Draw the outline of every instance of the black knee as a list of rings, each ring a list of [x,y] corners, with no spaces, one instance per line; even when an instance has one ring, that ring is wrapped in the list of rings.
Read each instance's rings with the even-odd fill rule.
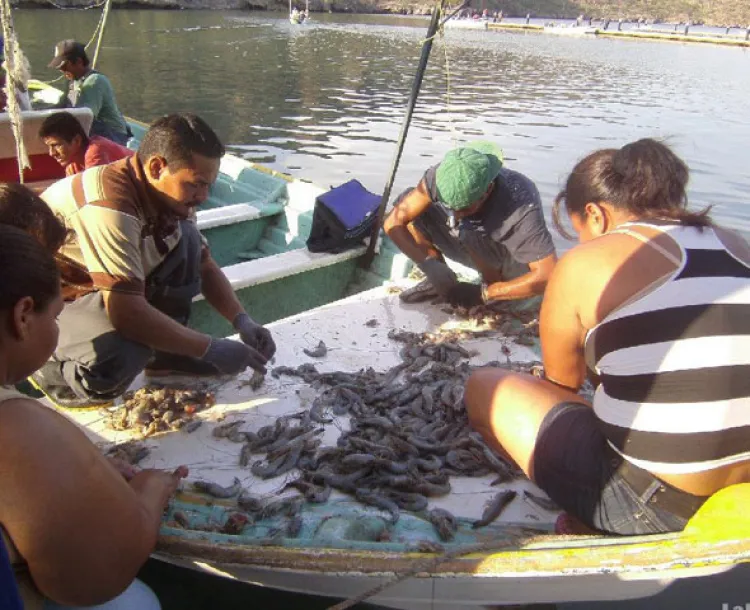
[[[117,333],[110,333],[97,338],[93,342],[94,351],[96,355],[94,361],[85,367],[81,366],[76,367],[81,385],[87,394],[105,398],[110,398],[118,396],[127,390],[134,380],[145,368],[153,354],[153,350],[147,346],[127,340]]]

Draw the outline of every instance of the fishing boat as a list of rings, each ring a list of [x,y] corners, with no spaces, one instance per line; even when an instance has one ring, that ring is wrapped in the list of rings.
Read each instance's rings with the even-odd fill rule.
[[[309,20],[309,0],[306,0],[305,11],[303,12],[292,6],[292,0],[290,0],[289,5],[289,17],[290,23],[294,25],[298,25],[304,23]]]
[[[544,34],[550,34],[559,36],[576,37],[582,37],[595,36],[598,32],[597,28],[586,26],[579,26],[571,25],[569,26],[545,26],[543,30]]]
[[[750,484],[723,489],[706,503],[682,533],[643,537],[559,536],[552,533],[558,511],[529,480],[517,476],[492,488],[493,475],[451,477],[449,493],[429,498],[428,508],[451,511],[456,520],[451,539],[436,529],[423,508],[398,515],[360,503],[361,497],[335,492],[321,504],[289,500],[295,516],[277,512],[255,513],[238,503],[239,487],[267,507],[275,501],[300,495],[286,486],[298,471],[265,477],[240,464],[242,446],[215,432],[228,424],[247,435],[307,414],[325,389],[283,373],[260,380],[247,375],[211,385],[216,401],[193,415],[191,426],[142,438],[143,429],[119,429],[111,423],[118,409],[65,411],[105,451],[133,440],[144,441],[150,452],[139,465],[166,469],[186,463],[192,475],[165,515],[155,557],[180,566],[279,589],[342,598],[359,596],[370,591],[374,604],[412,610],[506,604],[635,599],[658,593],[677,580],[717,574],[750,559],[750,528],[743,511],[750,499]],[[506,357],[517,364],[538,361],[539,345],[518,345],[509,339],[510,328],[489,334],[439,306],[402,304],[395,293],[414,282],[406,277],[411,264],[384,238],[370,271],[357,267],[365,246],[334,254],[311,254],[305,247],[315,200],[325,189],[228,154],[221,161],[220,175],[197,221],[245,307],[272,330],[279,348],[274,364],[295,371],[362,373],[377,376],[399,364],[405,348],[390,331],[403,328],[413,333],[466,333],[461,362],[474,367]],[[46,111],[24,113],[24,135],[33,165],[26,182],[37,189],[60,176],[60,168],[46,162],[35,132]],[[334,447],[351,425],[351,413],[330,414],[316,433],[324,446]],[[226,334],[229,330],[200,300],[195,303],[194,326],[207,332]],[[0,117],[0,162],[8,172],[16,153],[8,119]],[[501,493],[510,501],[494,521],[484,524],[484,507]],[[218,487],[227,498],[220,499],[192,488],[199,479],[211,482],[198,489]],[[140,122],[130,121],[136,143],[147,127]],[[171,383],[193,385],[195,380],[175,379]],[[147,384],[139,377],[133,389]]]
[[[451,19],[443,25],[448,29],[458,29],[481,30],[488,30],[488,20],[480,19],[463,18],[465,19]]]
[[[349,495],[334,493],[326,503],[303,505],[299,532],[286,536],[287,517],[275,515],[224,534],[221,530],[241,513],[236,498],[221,500],[196,492],[187,484],[166,514],[155,557],[181,566],[280,589],[341,598],[354,596],[418,568],[420,572],[375,595],[371,601],[390,608],[455,608],[493,604],[629,599],[656,594],[676,580],[721,572],[750,558],[749,527],[742,511],[750,496],[748,484],[727,488],[707,503],[683,533],[631,538],[553,535],[553,527],[559,511],[530,502],[524,492],[544,496],[528,479],[517,478],[497,488],[490,485],[494,476],[452,477],[450,494],[430,499],[429,507],[449,510],[459,522],[453,541],[443,542],[423,511],[403,513],[395,525],[387,513],[361,504]],[[405,278],[409,266],[385,239],[369,273],[356,268],[364,247],[333,255],[315,255],[305,249],[315,197],[325,189],[269,170],[229,154],[222,160],[221,174],[197,220],[243,302],[255,316],[269,323],[279,348],[274,366],[315,365],[319,372],[385,371],[399,362],[402,345],[388,336],[392,329],[437,333],[463,328],[464,321],[435,305],[404,306],[394,293],[413,282]],[[268,501],[298,495],[294,490],[280,491],[297,473],[264,479],[239,463],[240,445],[213,435],[216,427],[242,420],[242,430],[256,431],[286,416],[308,410],[321,390],[295,377],[269,375],[257,390],[247,374],[214,387],[217,403],[194,417],[203,424],[195,432],[173,431],[144,439],[151,452],[140,466],[167,468],[188,464],[192,480],[205,479],[226,487],[237,478],[245,490]],[[474,366],[498,359],[504,345],[512,362],[538,361],[538,346],[518,346],[499,332],[487,337],[479,333],[462,344]],[[113,429],[111,411],[66,411],[103,450],[140,438],[140,431]],[[24,122],[33,171],[60,171],[39,161],[46,152],[32,138],[47,112],[33,111]],[[475,529],[470,526],[482,516],[484,504],[502,490],[517,494],[495,523]],[[332,447],[349,427],[349,416],[343,415],[324,425],[323,443]],[[195,326],[210,332],[228,332],[197,301]],[[0,124],[0,147],[6,159],[14,155],[7,125]],[[327,348],[324,358],[310,357],[321,340]],[[136,140],[145,132],[144,124],[130,121]],[[175,379],[170,383],[191,385],[192,380]]]

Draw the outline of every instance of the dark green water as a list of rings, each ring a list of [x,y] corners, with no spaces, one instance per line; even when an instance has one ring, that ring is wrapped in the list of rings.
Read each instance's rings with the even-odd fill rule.
[[[537,183],[548,206],[577,158],[596,148],[618,146],[642,136],[667,137],[692,168],[691,199],[696,205],[715,204],[718,219],[750,233],[750,212],[746,195],[750,189],[745,150],[750,134],[745,108],[750,94],[750,54],[744,49],[682,44],[568,38],[530,34],[452,30],[435,45],[395,185],[400,190],[416,182],[426,168],[458,142],[479,138],[492,139],[505,149],[509,165],[530,175]],[[252,12],[117,10],[109,16],[99,68],[111,77],[124,112],[145,122],[162,113],[191,110],[204,116],[233,148],[249,158],[328,186],[356,177],[374,192],[383,190],[427,22],[421,18],[330,15],[315,14],[313,24],[290,26],[284,15]],[[100,15],[99,11],[52,10],[16,10],[18,34],[38,77],[53,78],[56,74],[46,68],[55,41],[68,36],[88,41]]]

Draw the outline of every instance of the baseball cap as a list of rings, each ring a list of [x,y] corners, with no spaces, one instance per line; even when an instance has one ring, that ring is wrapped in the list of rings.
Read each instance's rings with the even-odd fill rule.
[[[69,39],[58,42],[54,50],[54,56],[52,60],[48,65],[49,68],[59,69],[65,61],[80,58],[86,58],[86,53],[84,45],[72,39]]]
[[[501,149],[490,142],[482,141],[469,142],[465,147],[457,148],[448,152],[438,167],[436,173],[436,187],[441,202],[447,207],[453,210],[460,210],[470,206],[481,198],[495,179],[503,165],[503,154]]]

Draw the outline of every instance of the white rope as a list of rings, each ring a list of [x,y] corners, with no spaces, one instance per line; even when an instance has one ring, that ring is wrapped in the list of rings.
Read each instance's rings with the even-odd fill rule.
[[[97,8],[103,5],[108,0],[102,0],[98,2],[93,2],[92,4],[85,6],[63,6],[57,3],[52,0],[46,0],[49,4],[59,9],[64,10],[88,10],[93,8]]]
[[[7,72],[5,88],[7,103],[7,108],[16,145],[16,155],[19,173],[19,179],[22,184],[24,180],[23,172],[25,168],[30,168],[30,164],[23,138],[23,118],[15,92],[22,81],[22,58],[12,19],[10,0],[0,0],[0,19],[2,24]]]
[[[103,11],[90,39],[85,45],[85,49],[88,50],[95,40],[99,35],[99,41],[97,46],[93,64],[95,66],[99,51],[99,47],[101,43],[101,39],[100,32],[103,33],[103,27],[108,15],[108,9],[111,3],[111,0],[103,0],[100,2],[83,8],[80,10],[86,10],[104,5],[105,3],[107,5]],[[61,75],[52,80],[46,81],[42,81],[44,84],[51,85],[64,79],[64,75]],[[68,8],[78,10],[82,7],[58,7],[61,8]],[[46,0],[56,6],[51,0]]]
[[[98,37],[95,51],[91,67],[95,70],[98,59],[102,41],[105,27],[111,6],[111,0],[107,0],[97,27],[98,33]],[[89,44],[91,44],[90,40]]]
[[[101,29],[104,18],[104,11],[103,11],[93,33],[89,40],[85,45],[85,49],[88,50],[93,43]]]

